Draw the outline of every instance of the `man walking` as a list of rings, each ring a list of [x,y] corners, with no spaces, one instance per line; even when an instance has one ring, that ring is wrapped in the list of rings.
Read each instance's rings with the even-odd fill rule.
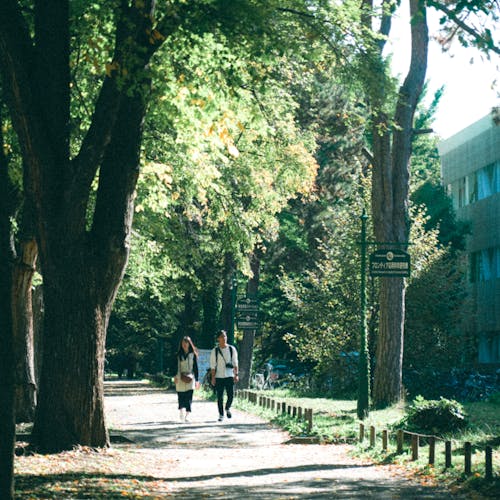
[[[221,330],[217,336],[218,346],[211,351],[210,361],[212,386],[213,384],[216,390],[219,415],[219,421],[223,421],[224,417],[224,408],[225,408],[227,418],[232,418],[231,409],[234,393],[234,383],[238,381],[238,356],[236,348],[234,346],[227,344],[227,334],[225,330]],[[227,393],[227,400],[224,407],[224,391]]]

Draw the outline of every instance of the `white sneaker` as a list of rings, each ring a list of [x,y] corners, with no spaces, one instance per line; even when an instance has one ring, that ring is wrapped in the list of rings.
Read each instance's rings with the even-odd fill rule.
[[[190,412],[186,412],[185,418],[184,420],[185,422],[189,422],[190,420]]]

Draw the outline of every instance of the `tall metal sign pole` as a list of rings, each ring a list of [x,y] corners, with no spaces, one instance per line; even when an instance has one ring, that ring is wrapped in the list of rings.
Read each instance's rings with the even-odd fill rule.
[[[359,419],[364,419],[369,415],[370,379],[370,361],[367,337],[366,302],[366,250],[369,245],[381,246],[385,247],[370,254],[369,273],[371,277],[389,278],[396,277],[410,277],[410,255],[399,247],[407,247],[410,242],[379,242],[366,240],[366,226],[367,216],[364,210],[360,217],[361,221],[361,264],[360,317],[360,341],[359,364],[359,377],[357,415]]]
[[[367,215],[363,209],[363,213],[360,217],[361,221],[361,278],[360,301],[360,342],[359,365],[359,381],[358,390],[357,415],[359,419],[364,419],[368,416],[369,412],[370,376],[370,366],[367,336],[366,305],[366,249],[367,245],[366,238],[366,227]]]
[[[235,313],[237,298],[237,286],[238,282],[237,281],[236,275],[234,271],[231,280],[230,288],[231,294],[231,315],[229,329],[227,333],[228,341],[229,344],[234,344],[235,322]]]

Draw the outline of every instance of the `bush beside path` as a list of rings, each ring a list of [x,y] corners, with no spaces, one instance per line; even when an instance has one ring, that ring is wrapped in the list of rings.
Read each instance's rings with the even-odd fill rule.
[[[108,450],[79,449],[51,456],[24,456],[16,458],[17,498],[163,498],[294,499],[303,498],[447,499],[453,494],[442,488],[424,485],[405,475],[403,470],[394,466],[376,465],[349,455],[350,445],[293,444],[286,433],[256,416],[234,409],[232,419],[219,423],[216,402],[195,399],[191,421],[187,423],[179,422],[176,393],[152,388],[146,383],[127,381],[110,381],[105,384],[106,393],[105,408],[113,446]],[[454,498],[467,498],[453,493]]]

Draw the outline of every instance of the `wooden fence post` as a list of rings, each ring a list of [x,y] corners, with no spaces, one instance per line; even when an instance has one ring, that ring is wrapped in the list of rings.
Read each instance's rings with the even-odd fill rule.
[[[397,432],[397,454],[401,454],[403,452],[404,436],[404,431],[400,429]]]
[[[303,416],[303,412],[302,407],[298,407],[298,413],[297,418],[301,420]]]
[[[307,412],[307,422],[308,424],[307,427],[309,433],[312,429],[313,423],[313,411],[312,409],[308,409]]]
[[[411,442],[412,454],[412,461],[414,461],[418,460],[419,446],[419,436],[415,434],[412,434]]]
[[[464,472],[467,476],[471,474],[472,451],[472,447],[470,442],[465,442],[464,445]]]
[[[493,478],[492,456],[492,447],[490,446],[486,446],[485,451],[485,478],[489,480]]]
[[[360,443],[364,441],[365,431],[365,427],[363,423],[360,423],[359,426],[359,441]]]
[[[429,456],[428,463],[432,466],[435,462],[435,449],[436,441],[435,436],[431,436],[430,438],[429,436]]]
[[[372,426],[370,426],[370,447],[374,447],[375,445],[375,428],[372,424]]]
[[[451,467],[452,463],[452,452],[451,441],[446,441],[445,444],[445,468],[447,468]]]
[[[382,433],[382,448],[384,452],[387,452],[388,448],[388,432],[387,430],[383,430]]]

